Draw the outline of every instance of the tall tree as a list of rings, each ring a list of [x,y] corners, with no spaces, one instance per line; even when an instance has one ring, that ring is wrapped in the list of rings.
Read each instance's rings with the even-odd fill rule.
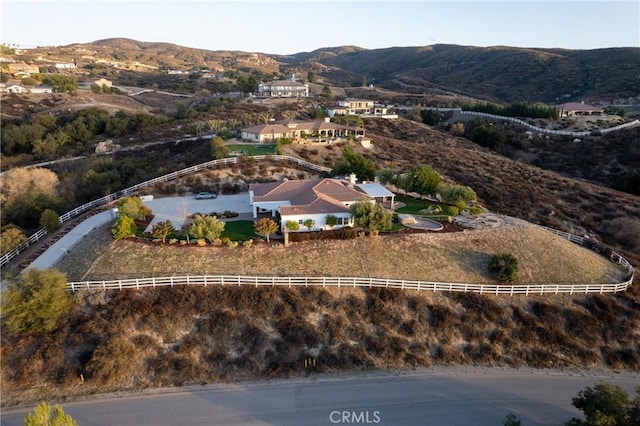
[[[64,274],[56,269],[41,270],[36,268],[32,268],[25,271],[9,284],[8,288],[2,294],[2,308],[4,319],[4,326],[11,332],[17,334],[38,334],[50,332],[55,328],[59,320],[68,310],[72,303],[72,298],[66,287],[67,282]]]
[[[254,229],[256,233],[263,235],[266,237],[268,244],[270,241],[270,235],[274,233],[278,230],[278,226],[276,222],[269,218],[265,217],[258,220],[254,222]]]
[[[42,214],[40,219],[40,223],[47,232],[51,232],[56,230],[60,228],[60,222],[59,215],[55,211],[50,209],[46,209]]]
[[[373,231],[382,231],[391,229],[392,225],[392,214],[381,205],[376,203],[372,203],[367,200],[362,200],[351,205],[350,209],[354,219],[355,226],[362,228],[370,232]]]
[[[135,236],[136,231],[137,227],[133,218],[129,216],[125,215],[118,215],[118,216],[112,228],[112,234],[114,238],[118,239],[122,239],[131,237]]]
[[[436,191],[441,181],[439,173],[429,166],[425,165],[419,165],[409,169],[402,180],[401,187],[409,191],[418,193],[424,195],[434,194]]]
[[[217,136],[212,139],[211,144],[211,151],[213,159],[220,159],[225,158],[229,156],[229,149],[225,142],[223,138]]]
[[[351,146],[348,145],[343,148],[343,157],[334,166],[332,173],[335,175],[347,175],[354,172],[360,180],[374,180],[376,171],[374,163],[355,151]]]
[[[175,231],[175,228],[170,220],[165,220],[167,221],[157,223],[152,227],[151,234],[154,238],[162,239],[162,242],[166,242],[166,237]]]

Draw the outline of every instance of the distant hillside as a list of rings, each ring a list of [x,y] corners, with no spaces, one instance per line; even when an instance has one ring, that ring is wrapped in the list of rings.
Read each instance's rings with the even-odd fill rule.
[[[80,63],[99,61],[137,63],[161,69],[190,69],[204,67],[220,70],[239,70],[266,76],[296,72],[304,77],[310,69],[319,77],[332,84],[342,86],[359,86],[363,81],[391,89],[412,93],[452,93],[505,102],[521,100],[549,103],[572,100],[605,101],[638,97],[640,93],[640,48],[614,48],[590,50],[519,48],[501,46],[485,48],[442,44],[422,47],[396,47],[369,50],[354,46],[329,47],[290,55],[278,55],[232,51],[213,51],[184,47],[168,43],[143,42],[121,38],[114,38],[83,44],[33,49],[30,55],[35,58],[39,55],[59,59],[76,60]]]
[[[608,100],[638,96],[640,92],[640,48],[618,48],[591,50],[531,49],[505,47],[484,48],[452,45],[435,45],[424,47],[398,47],[383,49],[352,51],[329,56],[314,58],[320,64],[343,71],[344,77],[357,82],[364,77],[378,85],[398,90],[423,90],[431,88],[438,88],[482,98],[490,98],[509,102],[525,99],[531,102],[553,102],[565,99],[587,99]]]

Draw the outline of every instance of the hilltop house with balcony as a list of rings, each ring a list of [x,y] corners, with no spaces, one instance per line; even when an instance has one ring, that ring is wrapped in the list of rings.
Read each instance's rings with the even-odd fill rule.
[[[325,178],[324,179],[290,180],[278,182],[250,184],[249,189],[250,204],[253,209],[253,217],[257,218],[259,213],[270,213],[272,217],[280,216],[281,228],[284,228],[289,221],[293,221],[299,224],[299,232],[331,229],[326,223],[327,216],[332,215],[338,218],[337,224],[332,229],[337,229],[347,226],[353,226],[353,219],[350,209],[351,204],[364,200],[375,203],[375,198],[360,190],[350,182],[336,179]],[[313,221],[313,225],[310,230],[302,224],[309,219]]]
[[[304,83],[292,80],[277,80],[270,82],[261,82],[258,86],[258,96],[263,97],[277,97],[298,98],[309,97],[309,87],[308,83]]]
[[[322,120],[313,120],[309,121],[293,120],[282,120],[241,129],[241,139],[259,143],[268,142],[275,142],[281,138],[288,138],[297,141],[308,140],[314,142],[328,142],[346,137],[351,134],[356,137],[360,136],[364,136],[364,129],[345,126],[331,122],[329,118]]]

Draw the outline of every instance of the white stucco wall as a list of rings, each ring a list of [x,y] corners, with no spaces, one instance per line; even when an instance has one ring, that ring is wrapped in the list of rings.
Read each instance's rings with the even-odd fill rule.
[[[295,215],[281,216],[281,227],[286,227],[286,223],[289,221],[294,221],[299,223],[300,230],[292,232],[304,232],[321,230],[339,229],[346,226],[353,226],[353,220],[350,213],[339,213],[333,215],[337,217],[342,217],[349,221],[344,225],[337,225],[330,229],[326,224],[326,218],[329,214],[307,215]],[[315,222],[313,227],[310,230],[299,221],[303,222],[308,219],[312,219]]]

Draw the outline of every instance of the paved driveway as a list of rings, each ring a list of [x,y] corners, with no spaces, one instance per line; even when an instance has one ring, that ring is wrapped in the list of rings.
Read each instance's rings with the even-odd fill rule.
[[[144,202],[152,211],[155,216],[147,229],[148,232],[154,224],[168,220],[170,220],[176,229],[181,229],[187,216],[196,213],[208,214],[218,212],[220,213],[228,210],[241,214],[252,213],[252,208],[249,202],[249,197],[248,193],[244,193],[233,195],[220,195],[214,199],[196,200],[194,195],[181,197],[174,197],[158,198]]]

